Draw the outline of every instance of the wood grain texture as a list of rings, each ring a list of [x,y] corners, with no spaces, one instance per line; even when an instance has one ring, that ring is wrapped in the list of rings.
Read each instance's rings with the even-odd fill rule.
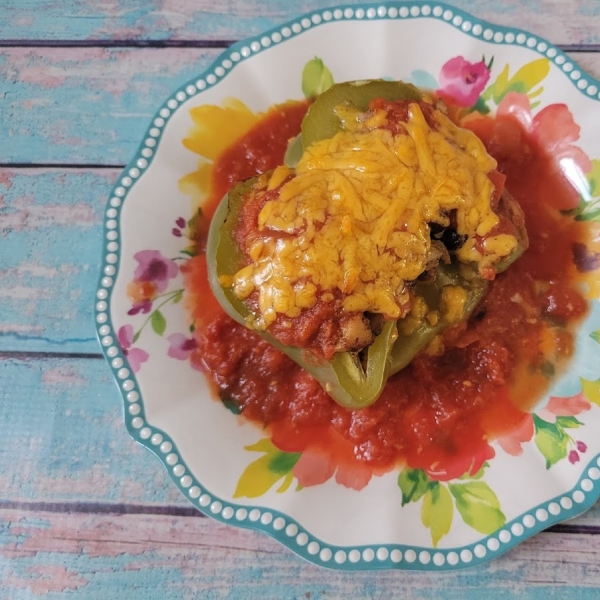
[[[208,67],[220,51],[186,48],[161,50],[152,48],[18,48],[0,48],[0,71],[8,75],[0,79],[0,97],[4,96],[0,109],[0,163],[41,163],[122,164],[128,161],[139,144],[152,116],[162,103],[173,91]]]
[[[3,250],[0,254],[0,350],[99,353],[93,322],[94,290],[100,271],[102,243],[102,217],[107,196],[120,170],[60,169],[20,169],[0,168],[0,233]]]
[[[168,506],[186,507],[191,506],[174,486],[156,458],[130,438],[124,426],[122,414],[122,401],[107,365],[101,360],[71,359],[26,359],[0,358],[0,421],[3,433],[0,439],[0,503],[69,503],[73,509],[86,510],[80,504],[143,505],[147,507]]]
[[[445,600],[518,598],[526,600],[539,600],[545,597],[584,600],[597,598],[600,585],[600,567],[596,564],[600,549],[600,536],[543,533],[527,541],[491,563],[454,572],[432,574],[390,571],[345,573],[316,567],[297,557],[266,536],[251,531],[232,528],[207,519],[150,515],[96,515],[0,510],[0,572],[4,593],[14,599],[45,597],[50,600],[74,596],[90,599],[110,599],[122,597],[132,600],[191,598],[216,599],[321,599],[354,598],[424,600],[441,598]]]
[[[176,0],[132,0],[126,3],[114,1],[104,2],[69,0],[57,3],[51,0],[8,0],[8,4],[4,1],[4,17],[0,22],[0,39],[50,40],[235,40],[254,35],[312,10],[344,4],[348,5],[363,4],[358,0],[335,1],[327,0],[229,0],[220,2]],[[524,28],[557,44],[588,44],[600,42],[600,7],[597,0],[578,0],[574,3],[555,0],[503,0],[452,0],[451,4],[481,19],[507,26]]]

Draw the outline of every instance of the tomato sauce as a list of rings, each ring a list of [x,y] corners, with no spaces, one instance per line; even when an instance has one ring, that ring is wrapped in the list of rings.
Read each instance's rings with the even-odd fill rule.
[[[198,347],[191,359],[205,373],[226,405],[236,407],[244,418],[269,429],[274,444],[284,451],[301,452],[311,447],[335,456],[338,463],[369,469],[371,473],[384,473],[399,464],[425,469],[431,479],[446,480],[477,471],[495,453],[489,441],[520,426],[531,409],[567,363],[572,351],[575,326],[587,310],[587,303],[576,290],[576,270],[573,263],[574,250],[585,240],[584,226],[556,210],[556,195],[572,193],[548,157],[534,145],[516,122],[507,127],[488,119],[485,125],[470,124],[499,162],[498,169],[506,178],[506,186],[524,210],[531,245],[521,258],[491,283],[490,291],[468,322],[455,327],[388,381],[381,397],[370,407],[352,412],[337,405],[312,377],[287,357],[252,332],[231,320],[215,302],[207,282],[205,256],[201,253],[186,264],[188,301],[195,322]],[[236,181],[281,165],[288,140],[298,132],[307,105],[296,103],[276,108],[218,159],[213,173],[212,196],[203,213],[211,215],[221,197]],[[206,222],[199,232],[199,250],[205,245],[201,234],[209,226]]]

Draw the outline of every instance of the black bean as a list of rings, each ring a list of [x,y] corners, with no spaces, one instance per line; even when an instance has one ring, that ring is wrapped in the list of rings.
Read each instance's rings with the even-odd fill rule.
[[[441,240],[444,245],[449,251],[453,251],[457,250],[462,247],[466,240],[468,236],[458,234],[454,229],[448,228],[442,234]]]

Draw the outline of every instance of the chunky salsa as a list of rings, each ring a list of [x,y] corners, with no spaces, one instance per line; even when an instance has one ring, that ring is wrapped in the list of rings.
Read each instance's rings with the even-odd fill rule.
[[[199,252],[185,267],[189,306],[194,322],[198,346],[191,359],[207,375],[219,397],[243,417],[269,429],[274,444],[283,451],[301,452],[309,447],[336,454],[336,461],[382,473],[401,463],[424,470],[435,479],[448,480],[468,472],[474,474],[494,453],[489,441],[521,425],[527,413],[566,364],[573,351],[574,328],[585,313],[588,305],[576,288],[573,258],[578,244],[585,240],[584,225],[562,215],[555,207],[563,205],[555,196],[574,193],[548,158],[516,121],[496,122],[490,119],[470,125],[498,161],[498,169],[506,178],[506,186],[524,209],[530,245],[522,257],[492,282],[489,291],[468,322],[457,325],[432,342],[409,366],[390,378],[381,396],[373,406],[352,412],[336,404],[309,374],[258,336],[226,315],[212,296],[206,276],[205,237],[209,219],[223,194],[236,182],[280,165],[289,139],[297,134],[308,104],[304,103],[290,103],[270,111],[256,126],[218,158],[214,167],[210,198],[203,208],[205,220],[198,228],[197,245]]]

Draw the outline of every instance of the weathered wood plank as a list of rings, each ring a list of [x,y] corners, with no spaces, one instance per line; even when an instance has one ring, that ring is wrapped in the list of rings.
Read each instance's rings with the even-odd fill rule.
[[[335,5],[335,0],[273,0],[269,2],[258,0],[233,0],[217,3],[206,0],[191,2],[180,0],[135,0],[125,3],[70,0],[58,3],[47,0],[9,0],[4,3],[4,17],[0,23],[0,39],[47,40],[79,40],[100,39],[123,40],[139,39],[150,40],[178,39],[193,40],[230,40],[258,34],[265,30],[297,17],[305,12]],[[490,0],[453,0],[453,5],[482,19],[508,26],[517,26],[546,37],[554,43],[567,44],[600,43],[598,23],[600,8],[596,0],[580,0],[576,3],[551,0],[534,0],[527,2],[508,0],[501,2]],[[360,0],[349,0],[338,3],[348,5],[363,4]]]
[[[214,49],[174,48],[164,49],[144,48],[0,48],[0,71],[9,75],[0,79],[0,96],[5,95],[0,107],[0,163],[24,163],[125,164],[131,159],[154,113],[170,94],[187,81],[201,73],[220,52]],[[573,60],[596,77],[600,77],[600,53],[573,53]]]
[[[46,597],[62,598],[76,592],[88,598],[126,597],[130,600],[168,598],[365,598],[384,599],[395,597],[424,600],[442,597],[447,600],[518,597],[527,600],[537,600],[560,591],[557,598],[582,600],[597,598],[600,576],[597,558],[600,548],[600,536],[543,533],[490,563],[462,571],[432,574],[390,571],[345,573],[317,567],[304,561],[266,536],[251,531],[234,529],[206,519],[149,515],[82,515],[0,510],[0,573],[4,591],[12,598]]]
[[[120,397],[109,370],[103,360],[48,359],[26,360],[0,358],[0,422],[3,426],[0,441],[0,500],[5,502],[94,503],[190,506],[168,478],[166,472],[150,453],[131,439],[123,425]]]
[[[0,350],[99,353],[93,322],[94,291],[100,270],[102,241],[102,216],[107,197],[118,174],[118,169],[62,169],[14,169],[0,168],[0,231],[2,247],[0,254]]]
[[[124,164],[130,160],[155,112],[172,92],[205,69],[221,51],[212,49],[183,48],[171,49],[135,48],[1,48],[0,53],[0,72],[5,74],[0,81],[0,163]]]
[[[54,511],[63,502],[67,511],[107,510],[111,506],[115,511],[160,512],[169,511],[179,515],[191,506],[171,482],[163,468],[153,456],[129,437],[122,422],[120,398],[107,366],[100,360],[70,359],[0,359],[0,388],[2,395],[0,406],[0,421],[3,433],[0,437],[0,506],[52,506]],[[572,526],[600,527],[600,503],[586,514],[568,523]]]

